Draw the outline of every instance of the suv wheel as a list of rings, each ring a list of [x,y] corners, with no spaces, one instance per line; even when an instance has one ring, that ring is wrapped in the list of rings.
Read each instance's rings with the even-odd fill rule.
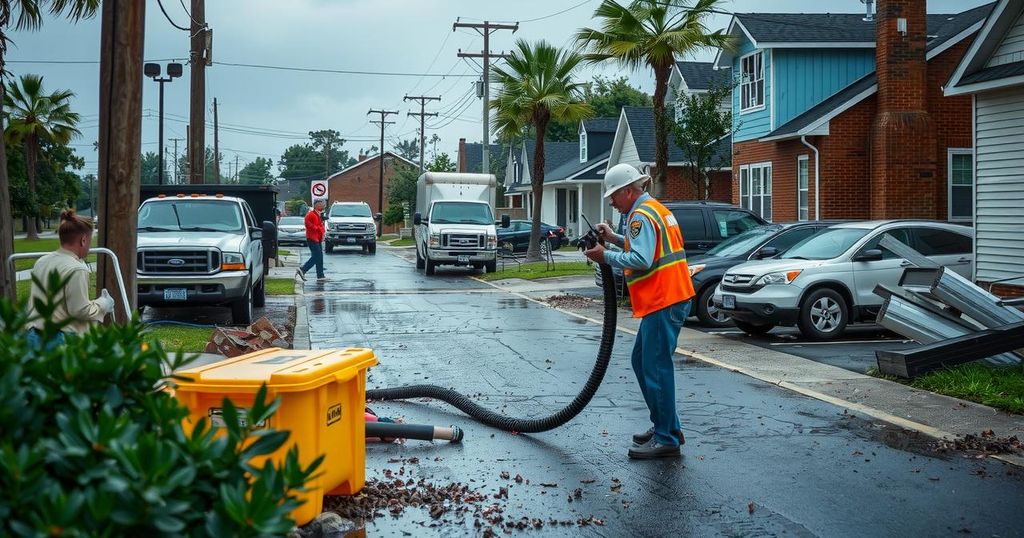
[[[375,255],[376,251],[376,243],[374,242],[367,245],[367,252],[371,255]]]
[[[434,275],[435,271],[436,263],[429,258],[429,255],[427,255],[424,260],[425,268],[425,275]]]
[[[248,325],[252,322],[253,306],[251,280],[248,286],[247,284],[246,292],[243,297],[236,300],[231,304],[232,320],[235,325]]]
[[[744,332],[751,335],[764,335],[770,331],[775,327],[775,324],[770,322],[762,324],[751,323],[738,320],[732,320],[736,327]]]
[[[325,242],[324,244],[325,252],[328,253],[332,253],[334,245],[330,242]]]
[[[418,247],[416,249],[416,269],[423,269],[425,264],[424,265],[424,260],[422,256],[420,254]]]
[[[265,283],[266,277],[264,276],[259,282],[253,293],[253,307],[264,307],[266,294],[265,293]]]
[[[493,260],[485,263],[485,273],[492,273],[496,272],[497,268],[497,260]]]
[[[802,334],[807,338],[813,340],[828,340],[836,338],[843,333],[848,322],[847,304],[841,294],[834,290],[825,288],[814,291],[804,299],[799,315],[798,326]]]
[[[714,305],[713,300],[716,282],[711,282],[696,296],[696,314],[701,323],[706,327],[721,328],[730,325],[731,321],[730,317],[724,312]]]

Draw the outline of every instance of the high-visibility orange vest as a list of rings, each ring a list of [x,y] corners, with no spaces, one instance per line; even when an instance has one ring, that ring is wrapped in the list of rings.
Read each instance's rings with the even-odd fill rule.
[[[646,270],[624,269],[624,275],[630,294],[634,317],[640,318],[650,313],[690,299],[695,295],[687,264],[682,233],[674,216],[664,205],[652,198],[639,205],[629,217],[630,223],[637,212],[645,216],[654,224],[656,243],[652,265]],[[626,250],[630,248],[629,233],[627,233],[624,242]]]

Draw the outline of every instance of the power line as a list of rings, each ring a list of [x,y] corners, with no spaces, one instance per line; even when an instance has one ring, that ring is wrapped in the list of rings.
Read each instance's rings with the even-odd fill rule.
[[[160,9],[164,16],[171,25],[176,28],[183,31],[190,32],[191,30],[187,28],[180,26],[172,20],[162,4],[162,0],[157,0],[158,6],[159,4]]]
[[[580,7],[586,4],[591,2],[593,0],[584,0],[570,7],[554,13],[548,15],[530,19],[518,21],[520,23],[528,23],[542,20],[554,17],[575,9]],[[516,21],[505,21],[508,22],[518,22]]]
[[[293,67],[258,64],[254,64],[227,62],[220,62],[214,61],[215,65],[275,70],[324,73],[381,76],[424,77],[437,77],[460,76],[455,75],[436,73],[419,73],[397,72],[351,70],[316,68]],[[462,75],[461,76],[476,76],[474,75]]]

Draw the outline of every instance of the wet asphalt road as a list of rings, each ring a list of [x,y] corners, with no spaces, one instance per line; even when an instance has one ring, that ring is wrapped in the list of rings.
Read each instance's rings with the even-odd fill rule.
[[[926,439],[733,372],[676,357],[679,410],[687,440],[680,460],[635,462],[625,458],[631,433],[648,428],[647,412],[628,364],[632,336],[619,334],[606,379],[589,407],[566,426],[540,435],[515,435],[480,426],[441,402],[375,403],[372,407],[379,414],[413,423],[462,426],[467,432],[463,444],[412,442],[367,447],[367,478],[383,478],[386,471],[440,485],[458,481],[489,497],[507,486],[509,498],[489,501],[502,505],[506,519],[533,518],[561,520],[596,517],[605,525],[545,527],[534,534],[611,536],[724,535],[868,536],[947,535],[1024,536],[1024,470],[993,460],[932,451]],[[313,348],[368,346],[378,353],[381,363],[369,371],[368,388],[433,382],[475,395],[479,403],[516,416],[536,417],[562,407],[580,390],[594,360],[601,328],[464,277],[468,272],[443,268],[430,279],[414,269],[414,265],[382,248],[374,257],[347,250],[326,257],[328,282],[304,285]],[[424,509],[409,509],[396,518],[385,511],[366,527],[368,536],[456,536],[479,533],[472,518],[449,513],[435,520]],[[524,478],[523,484],[501,477],[502,470]],[[579,499],[567,499],[577,487],[582,491]]]

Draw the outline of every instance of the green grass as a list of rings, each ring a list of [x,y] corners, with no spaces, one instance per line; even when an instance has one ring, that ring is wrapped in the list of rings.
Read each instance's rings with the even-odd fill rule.
[[[270,296],[287,295],[294,295],[295,282],[293,278],[268,278],[266,282],[266,294]]]
[[[518,278],[530,280],[565,276],[586,275],[593,275],[594,268],[583,261],[576,262],[555,262],[554,269],[548,270],[546,262],[537,262],[525,263],[518,267],[513,263],[506,263],[504,271],[500,271],[500,261],[498,272],[478,275],[481,280],[492,281],[511,278]]]
[[[907,380],[881,374],[876,370],[869,371],[869,374],[933,392],[979,403],[1012,413],[1024,414],[1024,369],[1018,366],[992,366],[976,363],[969,363],[928,373],[911,380]]]
[[[392,239],[396,239],[398,238],[398,234],[382,234],[380,238],[381,241],[386,241]]]
[[[157,338],[168,353],[180,351],[191,353],[203,352],[208,341],[214,330],[209,328],[203,328],[167,325],[161,325],[148,328],[148,332]]]
[[[18,239],[14,240],[14,253],[39,252],[51,252],[60,247],[59,239],[55,237],[49,237],[36,240]],[[23,259],[15,261],[15,265],[16,271],[31,269],[37,259]],[[96,258],[94,254],[88,257],[88,262],[94,262]],[[94,236],[92,246],[96,246],[96,239]]]
[[[280,249],[279,247],[278,252],[279,256],[291,256],[293,253],[291,251],[284,249]]]
[[[401,247],[412,246],[416,243],[413,238],[406,238],[404,239],[396,239],[388,243],[390,246],[397,247]]]
[[[31,292],[32,280],[19,280],[16,284],[16,293],[19,300],[28,298]],[[89,292],[91,297],[95,297],[96,287],[96,273],[90,273],[90,277]]]

